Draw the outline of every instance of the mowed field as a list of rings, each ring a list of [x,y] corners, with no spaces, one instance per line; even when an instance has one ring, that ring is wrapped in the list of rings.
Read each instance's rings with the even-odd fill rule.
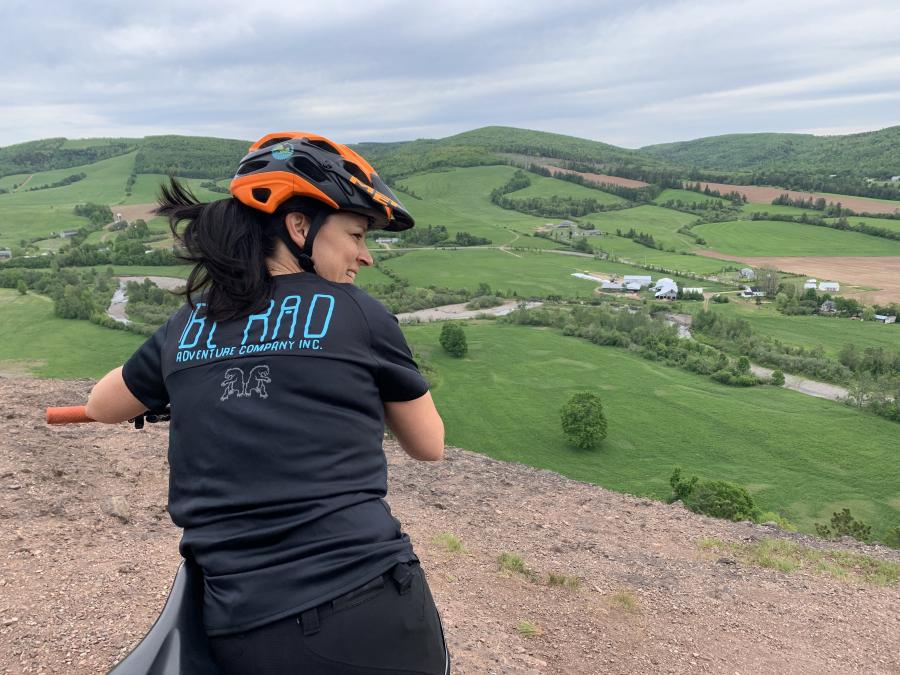
[[[603,232],[610,233],[620,230],[624,233],[633,228],[637,232],[642,232],[652,235],[655,241],[667,248],[673,248],[677,251],[688,251],[696,245],[693,239],[677,231],[681,227],[695,221],[697,217],[691,214],[650,205],[643,205],[632,208],[613,211],[593,213],[578,219],[583,222],[590,222]]]
[[[9,289],[0,289],[0,314],[4,318],[0,323],[0,372],[5,376],[31,376],[61,378],[98,378],[123,363],[147,339],[134,333],[104,328],[86,321],[61,319],[53,316],[53,303],[49,298],[31,293],[24,295]]]
[[[710,310],[718,314],[750,320],[755,332],[773,337],[789,345],[807,348],[822,347],[826,355],[836,359],[845,344],[856,344],[861,350],[870,347],[880,347],[900,352],[900,325],[890,325],[817,315],[809,316],[789,316],[779,313],[772,303],[765,303],[758,306],[752,302],[733,299],[727,304],[710,304]]]
[[[433,395],[446,424],[448,442],[504,460],[526,463],[628,493],[664,498],[671,493],[668,478],[674,466],[706,479],[727,479],[747,486],[761,508],[780,512],[809,533],[815,522],[826,522],[834,511],[846,507],[880,533],[900,521],[900,498],[896,476],[900,476],[900,454],[896,453],[897,424],[835,403],[772,387],[728,388],[701,376],[662,366],[617,348],[597,346],[576,338],[566,338],[553,330],[475,322],[465,328],[470,352],[464,359],[451,359],[438,347],[439,324],[405,327],[410,344],[440,373]],[[609,426],[608,438],[595,451],[580,451],[566,444],[559,426],[559,409],[571,394],[587,389],[601,396]]]
[[[795,191],[774,187],[738,185],[715,183],[700,182],[702,189],[708,187],[723,194],[731,192],[737,192],[745,196],[749,202],[768,204],[780,196],[786,194],[792,198],[805,200],[823,198],[828,202],[840,203],[844,207],[860,212],[892,214],[900,210],[900,202],[826,193],[815,193]]]
[[[693,231],[706,240],[710,249],[731,255],[753,256],[900,256],[900,241],[881,238],[854,232],[837,230],[818,226],[789,222],[759,220],[755,221],[735,221],[698,225]]]

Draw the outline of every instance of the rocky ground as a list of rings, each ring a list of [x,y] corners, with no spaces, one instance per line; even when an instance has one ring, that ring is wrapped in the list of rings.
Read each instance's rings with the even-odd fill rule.
[[[443,463],[414,463],[389,441],[385,447],[390,464],[390,504],[414,542],[442,613],[456,673],[900,673],[900,587],[845,581],[803,570],[787,573],[747,564],[738,556],[703,550],[697,543],[709,537],[739,544],[776,536],[824,548],[824,542],[763,526],[719,521],[695,515],[682,508],[616,493],[521,465],[500,462],[450,447]],[[0,379],[0,621],[0,673],[101,673],[128,652],[151,625],[163,603],[178,565],[178,532],[166,514],[166,425],[136,431],[125,425],[46,426],[43,407],[84,402],[92,382]],[[826,545],[900,562],[900,552],[846,542]],[[518,554],[532,574],[499,571],[497,559],[502,552]],[[459,538],[466,550],[453,553],[435,538],[449,532]],[[577,588],[549,584],[550,572],[579,580]]]

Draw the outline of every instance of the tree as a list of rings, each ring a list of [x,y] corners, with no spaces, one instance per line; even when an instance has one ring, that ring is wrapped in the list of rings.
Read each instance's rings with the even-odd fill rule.
[[[779,285],[779,274],[773,267],[761,267],[757,273],[757,283],[761,290],[765,292],[766,296],[770,298],[775,297],[778,291]]]
[[[467,352],[467,340],[463,329],[460,324],[453,322],[448,322],[443,325],[439,340],[442,347],[452,356],[458,358],[462,358]]]
[[[744,487],[727,481],[719,480],[712,480],[699,482],[684,499],[683,504],[694,512],[734,521],[745,520],[754,520],[758,516],[758,512],[750,495]]]
[[[863,542],[867,542],[871,540],[871,526],[855,519],[848,508],[844,508],[841,512],[834,512],[829,525],[815,524],[815,528],[818,535],[825,538],[835,539],[845,536],[849,536]]]
[[[785,377],[783,371],[779,370],[774,370],[772,373],[771,380],[772,384],[776,386],[783,386],[785,383]]]
[[[751,365],[748,357],[742,355],[738,360],[736,367],[736,372],[740,375],[745,375],[750,373]]]
[[[873,307],[866,307],[862,312],[862,321],[874,321],[876,312]]]
[[[561,423],[563,432],[569,442],[579,448],[587,450],[592,448],[607,436],[607,423],[600,398],[589,392],[580,392],[575,394],[566,402],[561,411]]]
[[[16,286],[17,289],[20,294],[23,295],[27,294],[27,285],[23,279],[19,279]]]

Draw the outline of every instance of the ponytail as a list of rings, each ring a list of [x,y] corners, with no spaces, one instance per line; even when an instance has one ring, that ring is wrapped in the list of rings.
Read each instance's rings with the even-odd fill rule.
[[[265,261],[273,254],[277,240],[274,233],[278,224],[270,215],[246,206],[233,197],[206,203],[200,202],[186,186],[171,177],[169,184],[161,186],[159,204],[155,214],[168,218],[173,237],[184,248],[176,257],[194,266],[184,289],[179,294],[184,296],[192,309],[196,309],[195,300],[199,291],[206,291],[204,314],[215,321],[232,319],[262,310],[271,294],[273,283]],[[180,234],[176,229],[182,220],[188,223]]]

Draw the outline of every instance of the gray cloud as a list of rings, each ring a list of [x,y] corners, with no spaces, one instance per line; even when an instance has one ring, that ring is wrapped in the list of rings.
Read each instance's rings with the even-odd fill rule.
[[[8,56],[0,78],[0,145],[49,136],[139,136],[155,133],[203,134],[251,139],[271,130],[305,129],[328,134],[346,142],[438,137],[489,124],[503,124],[571,134],[631,147],[722,133],[762,131],[847,132],[898,124],[896,92],[900,91],[900,5],[892,1],[847,3],[830,0],[647,2],[530,1],[483,3],[471,1],[418,3],[378,0],[362,3],[204,1],[181,3],[167,0],[138,7],[108,1],[26,3],[15,0],[0,8],[0,35]]]

